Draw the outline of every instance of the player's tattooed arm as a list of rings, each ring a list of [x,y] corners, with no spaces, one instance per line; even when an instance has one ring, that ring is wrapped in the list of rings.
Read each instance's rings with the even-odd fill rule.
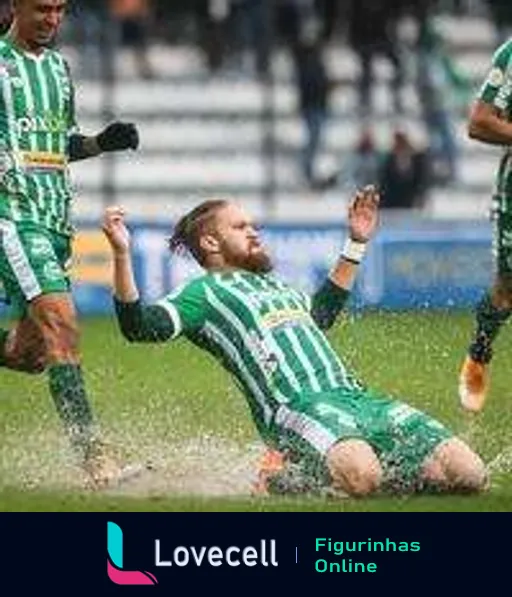
[[[512,123],[503,118],[502,112],[495,105],[479,100],[472,106],[468,124],[468,133],[469,137],[489,144],[498,145],[512,145]]]

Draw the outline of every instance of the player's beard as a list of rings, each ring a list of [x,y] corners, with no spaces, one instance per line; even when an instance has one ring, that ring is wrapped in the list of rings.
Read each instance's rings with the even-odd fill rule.
[[[272,271],[273,267],[272,261],[266,251],[262,247],[258,250],[250,249],[245,253],[231,250],[228,246],[224,246],[223,251],[225,261],[229,266],[241,269],[255,273],[262,274]]]
[[[269,256],[264,250],[262,250],[255,253],[250,253],[247,257],[245,261],[244,269],[252,272],[261,274],[268,273],[273,270],[273,265]]]

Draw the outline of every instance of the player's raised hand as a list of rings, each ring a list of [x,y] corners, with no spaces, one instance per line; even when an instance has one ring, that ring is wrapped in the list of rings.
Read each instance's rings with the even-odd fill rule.
[[[120,206],[114,206],[106,208],[104,214],[102,229],[112,249],[115,254],[124,254],[129,252],[131,241],[130,234],[124,222],[125,210]]]
[[[350,236],[353,240],[361,242],[367,242],[373,235],[376,229],[378,221],[378,209],[380,200],[380,196],[376,188],[372,184],[357,192],[350,204],[348,214],[348,220]]]

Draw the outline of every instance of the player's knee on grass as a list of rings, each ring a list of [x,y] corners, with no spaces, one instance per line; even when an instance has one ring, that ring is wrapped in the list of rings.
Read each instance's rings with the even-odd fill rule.
[[[9,333],[5,347],[5,359],[7,367],[11,369],[27,373],[36,374],[41,373],[45,370],[46,364],[46,350],[43,338],[36,325],[30,319],[24,319],[17,324]]]
[[[334,445],[327,454],[326,461],[331,478],[333,487],[354,496],[364,496],[375,492],[380,486],[382,479],[382,470],[377,456],[372,447],[365,441],[353,439],[340,442]]]
[[[488,485],[488,475],[485,465],[479,456],[458,438],[453,438],[440,444],[426,463],[423,472],[424,480],[448,491],[465,492],[479,492],[485,490]]]
[[[47,359],[49,363],[70,362],[79,362],[79,334],[75,311],[70,295],[65,294],[43,295],[35,299],[31,305],[31,315],[36,323],[43,337],[46,350]]]

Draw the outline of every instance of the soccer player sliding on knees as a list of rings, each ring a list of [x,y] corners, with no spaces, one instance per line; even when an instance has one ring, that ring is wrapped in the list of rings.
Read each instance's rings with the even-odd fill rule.
[[[487,476],[483,461],[445,426],[422,411],[366,387],[347,367],[325,336],[347,301],[360,263],[378,224],[379,195],[372,186],[355,194],[348,211],[348,235],[339,258],[326,280],[311,297],[272,275],[272,263],[250,216],[239,205],[223,199],[204,201],[178,222],[169,243],[171,252],[188,251],[205,272],[151,306],[142,304],[134,279],[130,250],[130,237],[122,207],[107,208],[102,226],[112,250],[115,310],[122,335],[130,342],[166,342],[182,336],[209,353],[235,377],[245,396],[256,428],[269,451],[254,490],[259,493],[283,493],[341,491],[354,496],[364,496],[381,490],[414,491],[478,492],[486,488]]]

